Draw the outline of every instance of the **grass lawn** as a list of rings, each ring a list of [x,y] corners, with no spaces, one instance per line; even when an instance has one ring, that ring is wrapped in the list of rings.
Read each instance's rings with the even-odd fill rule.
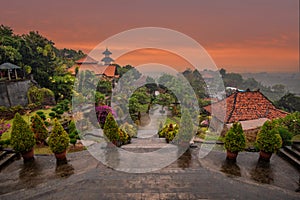
[[[48,119],[49,115],[49,113],[52,112],[51,109],[42,109],[35,111],[31,113],[28,115],[22,115],[23,119],[29,124],[31,124],[31,120],[30,122],[31,117],[35,115],[37,111],[43,111],[45,115]],[[11,131],[12,129],[13,119],[9,120],[5,122],[11,124],[10,130],[9,128],[8,131],[3,134],[2,133],[1,140],[11,139],[10,138]]]

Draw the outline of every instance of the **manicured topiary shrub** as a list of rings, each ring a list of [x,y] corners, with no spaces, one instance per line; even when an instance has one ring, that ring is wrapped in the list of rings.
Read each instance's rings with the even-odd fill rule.
[[[70,141],[70,139],[67,133],[57,119],[55,119],[54,122],[53,129],[49,137],[48,143],[52,152],[55,153],[60,153],[64,152],[68,148]]]
[[[246,143],[245,136],[243,132],[242,126],[239,122],[235,122],[225,135],[225,139],[224,143],[225,147],[228,151],[237,153],[238,152],[243,151],[246,145]]]
[[[35,138],[38,144],[44,144],[46,139],[48,136],[48,132],[47,128],[44,123],[42,119],[41,119],[39,115],[34,115],[31,119],[31,130],[34,132]]]
[[[117,143],[120,139],[119,132],[119,128],[112,114],[113,113],[108,113],[107,117],[105,122],[103,131],[105,136],[106,136],[108,140],[114,144],[118,144]]]
[[[276,126],[272,125],[272,122],[268,121],[266,121],[262,127],[257,135],[256,142],[257,146],[261,151],[269,153],[273,153],[277,151],[282,145],[282,140],[278,130]]]
[[[31,130],[29,126],[19,113],[16,113],[16,114],[13,120],[13,124],[11,134],[11,144],[14,150],[21,153],[24,153],[29,151],[32,150],[35,144],[35,140],[33,131]]]

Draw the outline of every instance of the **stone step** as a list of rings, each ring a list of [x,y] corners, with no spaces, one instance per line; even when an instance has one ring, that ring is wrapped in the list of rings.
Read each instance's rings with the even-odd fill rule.
[[[3,157],[4,159],[5,155],[6,157],[7,151],[0,151],[0,159],[1,161]]]
[[[300,143],[293,142],[292,147],[293,149],[299,152],[300,152]]]
[[[300,171],[300,160],[299,160],[295,157],[287,150],[283,148],[281,148],[278,153],[279,157],[280,156],[289,162],[299,171]]]
[[[10,164],[15,160],[19,159],[20,158],[19,154],[10,152],[11,153],[7,153],[0,161],[0,171],[6,167]]]
[[[300,151],[299,151],[296,149],[290,146],[285,146],[284,149],[294,156],[296,158],[299,160],[300,160]]]

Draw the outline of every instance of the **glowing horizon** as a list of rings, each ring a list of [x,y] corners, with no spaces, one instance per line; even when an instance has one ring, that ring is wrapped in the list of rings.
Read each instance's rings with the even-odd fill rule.
[[[299,59],[299,1],[295,0],[286,1],[274,0],[243,2],[237,0],[219,1],[201,1],[191,0],[188,4],[178,0],[161,2],[157,0],[149,1],[131,1],[125,2],[120,0],[108,1],[102,1],[92,0],[87,3],[78,0],[74,0],[71,4],[67,2],[58,2],[29,0],[27,1],[6,1],[2,3],[4,9],[0,14],[1,24],[11,27],[15,34],[25,34],[32,30],[37,31],[54,42],[58,48],[67,48],[82,51],[87,54],[99,43],[111,36],[126,30],[139,27],[163,27],[175,30],[187,35],[195,40],[206,49],[218,67],[235,72],[300,72]],[[130,60],[137,60],[134,62],[141,62],[145,56],[145,51],[131,55]],[[178,64],[178,59],[172,56],[168,57],[165,62],[161,59],[165,53],[156,58],[164,63],[174,59],[173,64]],[[126,63],[126,59],[122,58],[121,66]],[[118,48],[127,48],[123,45]],[[113,56],[115,51],[111,49]],[[185,50],[184,44],[181,49]],[[150,55],[156,53],[152,51]],[[177,66],[181,68],[185,66]]]

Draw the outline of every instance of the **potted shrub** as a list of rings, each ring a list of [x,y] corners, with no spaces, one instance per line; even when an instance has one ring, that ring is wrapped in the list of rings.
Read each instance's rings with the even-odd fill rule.
[[[115,145],[118,145],[118,141],[120,140],[119,132],[119,128],[118,125],[114,119],[114,118],[111,112],[107,114],[106,120],[104,126],[103,132],[107,139]]]
[[[271,121],[266,121],[262,127],[257,135],[256,142],[256,144],[260,151],[260,159],[264,160],[269,161],[272,155],[272,153],[276,152],[277,150],[281,148],[282,144],[282,140],[277,128]]]
[[[30,161],[34,159],[34,149],[35,141],[34,134],[27,123],[25,121],[18,112],[16,114],[13,120],[13,124],[11,134],[11,144],[14,150],[22,155],[24,162]]]
[[[31,118],[31,128],[34,134],[36,140],[38,144],[43,145],[45,144],[45,140],[46,140],[48,136],[48,132],[47,128],[44,123],[40,116],[36,114],[36,115]]]
[[[239,122],[235,122],[225,135],[225,139],[224,144],[227,151],[227,159],[230,160],[236,160],[238,153],[238,152],[243,151],[246,145],[246,142],[242,127],[242,126]]]
[[[54,122],[53,129],[49,137],[48,142],[49,145],[52,152],[54,153],[57,160],[66,160],[66,151],[69,145],[70,141],[70,139],[67,133],[57,119],[55,119]]]

